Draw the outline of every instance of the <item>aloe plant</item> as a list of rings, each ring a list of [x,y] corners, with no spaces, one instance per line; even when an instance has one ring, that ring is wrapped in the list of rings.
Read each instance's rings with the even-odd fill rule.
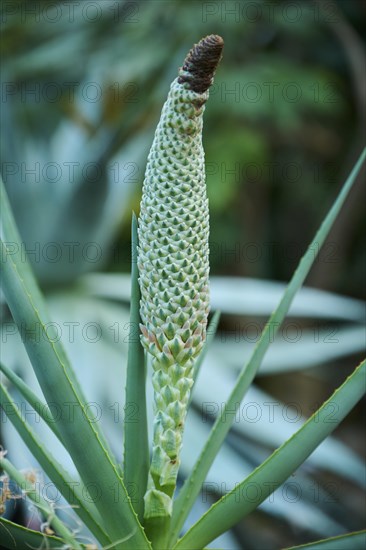
[[[21,243],[3,185],[1,189],[3,290],[8,304],[18,328],[28,332],[24,342],[44,396],[45,402],[5,365],[0,366],[2,372],[36,411],[42,411],[42,418],[67,450],[77,473],[76,477],[62,467],[18,409],[5,385],[1,384],[2,408],[41,466],[89,532],[92,547],[131,549],[202,549],[252,511],[293,473],[344,418],[363,395],[366,361],[362,362],[349,377],[297,432],[229,493],[215,504],[180,538],[181,529],[231,425],[225,414],[244,397],[273,339],[273,333],[282,323],[296,294],[310,270],[355,181],[366,156],[364,151],[321,225],[249,358],[191,473],[177,497],[175,493],[184,423],[192,387],[210,339],[206,337],[209,310],[208,211],[204,177],[204,159],[201,139],[203,106],[224,44],[220,37],[211,34],[192,49],[171,88],[148,160],[139,223],[133,217],[132,230],[133,258],[138,252],[138,265],[132,264],[131,309],[131,328],[141,321],[141,342],[131,337],[127,369],[126,404],[133,403],[139,412],[137,423],[125,423],[124,462],[120,464],[110,448],[103,431],[92,415],[82,387],[62,345],[45,330],[50,319],[45,302],[31,271],[21,252]],[[9,488],[9,479],[18,485],[21,497],[30,500],[44,517],[42,533],[21,526],[5,518],[0,519],[4,547],[18,546],[83,548],[86,542],[42,495],[42,487],[30,476],[14,467],[6,452],[0,451],[0,466],[3,472],[3,507],[16,496]],[[364,533],[353,533],[308,546],[354,548],[363,543]],[[153,360],[154,412],[147,409],[145,398],[146,361],[149,356]],[[154,413],[154,429],[152,455],[149,461],[147,417]],[[254,482],[260,490],[250,502],[242,500],[243,490]],[[336,411],[331,423],[326,422],[330,402]],[[36,326],[43,331],[41,340],[35,337]],[[92,490],[97,487],[99,497],[93,499]],[[210,324],[217,326],[216,314]]]

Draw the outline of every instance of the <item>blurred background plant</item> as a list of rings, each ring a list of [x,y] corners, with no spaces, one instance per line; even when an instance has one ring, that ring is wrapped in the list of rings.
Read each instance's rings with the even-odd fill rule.
[[[190,45],[209,33],[219,33],[225,40],[224,60],[216,77],[205,116],[204,141],[211,214],[212,307],[222,309],[219,333],[198,381],[187,428],[183,471],[187,472],[204,441],[211,422],[249,352],[318,225],[361,150],[366,124],[365,103],[364,4],[356,0],[329,1],[155,2],[39,2],[9,2],[2,3],[2,63],[3,123],[1,129],[2,172],[21,235],[37,276],[47,296],[59,336],[64,340],[89,399],[99,404],[112,444],[121,452],[120,429],[115,420],[123,410],[124,374],[128,335],[129,276],[130,262],[130,210],[138,210],[146,158],[167,90]],[[365,251],[363,246],[365,193],[360,178],[306,282],[310,287],[301,292],[245,403],[247,414],[242,414],[211,471],[195,513],[228,490],[296,429],[296,423],[311,413],[349,373],[364,350]],[[365,508],[362,494],[365,478],[361,458],[365,451],[361,436],[363,408],[360,404],[336,433],[337,440],[329,439],[298,474],[294,483],[270,499],[221,542],[223,548],[277,548],[362,527]],[[16,328],[2,305],[2,361],[37,388]],[[4,443],[20,468],[34,463],[9,425],[4,424]]]

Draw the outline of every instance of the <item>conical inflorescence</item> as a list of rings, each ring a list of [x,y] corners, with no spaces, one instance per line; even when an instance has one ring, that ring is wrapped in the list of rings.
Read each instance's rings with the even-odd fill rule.
[[[172,85],[158,125],[148,159],[143,187],[138,233],[139,239],[138,262],[141,296],[142,344],[152,357],[154,396],[154,423],[153,446],[148,489],[145,498],[145,519],[171,515],[173,497],[179,465],[179,458],[184,424],[191,387],[194,363],[205,341],[209,304],[209,216],[205,180],[204,152],[202,145],[202,119],[209,88],[222,53],[223,41],[219,36],[209,35],[192,48]]]

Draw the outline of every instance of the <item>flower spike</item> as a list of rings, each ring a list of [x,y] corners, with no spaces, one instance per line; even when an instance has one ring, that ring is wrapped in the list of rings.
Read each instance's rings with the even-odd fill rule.
[[[205,342],[207,321],[209,310],[209,215],[205,179],[204,151],[202,145],[202,120],[209,87],[222,54],[223,40],[219,36],[209,35],[192,48],[172,85],[159,122],[148,158],[143,188],[138,231],[139,237],[138,262],[141,297],[140,309],[142,322],[141,331],[141,343],[152,357],[154,396],[154,433],[149,485],[145,498],[145,519],[171,516],[172,502],[179,467],[183,430],[193,378],[193,366]]]

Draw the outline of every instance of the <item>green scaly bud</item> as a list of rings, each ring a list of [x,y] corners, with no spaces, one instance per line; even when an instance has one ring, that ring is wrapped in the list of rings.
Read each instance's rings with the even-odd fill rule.
[[[171,516],[173,496],[180,460],[183,429],[191,387],[194,363],[205,342],[209,303],[209,215],[205,181],[204,151],[202,145],[202,119],[209,88],[222,53],[223,41],[220,36],[210,35],[199,42],[190,52],[172,85],[158,125],[148,159],[143,187],[138,233],[139,237],[138,262],[141,296],[142,344],[152,357],[155,414],[152,458],[148,491],[145,496],[145,519]]]

